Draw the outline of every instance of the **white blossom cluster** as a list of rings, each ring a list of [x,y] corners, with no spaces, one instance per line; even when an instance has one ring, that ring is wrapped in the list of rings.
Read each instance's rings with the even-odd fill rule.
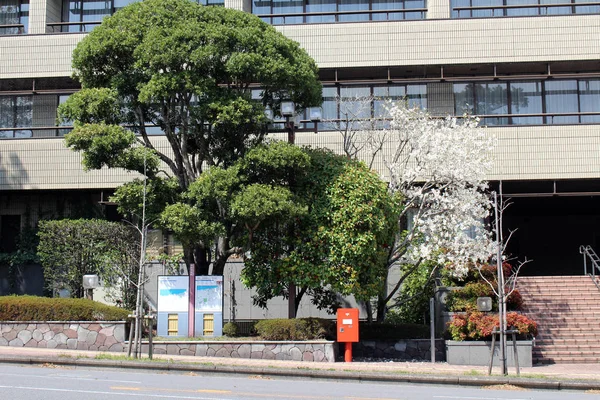
[[[428,260],[436,261],[440,265],[448,265],[454,274],[459,276],[466,273],[468,265],[478,261],[485,261],[493,254],[494,244],[486,226],[491,204],[487,192],[486,173],[490,170],[495,139],[479,126],[479,120],[465,115],[461,118],[451,117],[443,119],[432,118],[427,112],[417,108],[408,108],[404,102],[398,102],[389,108],[391,123],[386,136],[395,145],[392,154],[383,154],[384,162],[389,171],[390,190],[403,196],[404,214],[410,220],[395,244],[396,261],[402,264],[412,264]]]

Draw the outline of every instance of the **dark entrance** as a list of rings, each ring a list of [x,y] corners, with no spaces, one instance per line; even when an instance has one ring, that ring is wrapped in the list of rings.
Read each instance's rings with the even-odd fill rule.
[[[17,239],[21,229],[21,215],[2,215],[0,218],[0,252],[7,253],[11,253],[17,251]]]
[[[504,213],[504,222],[505,236],[509,229],[517,229],[507,247],[507,253],[521,260],[528,259],[533,260],[521,270],[521,275],[583,275],[583,257],[579,252],[580,245],[591,245],[600,255],[600,196],[593,191],[571,192],[563,191],[553,195],[531,193],[531,197],[511,197],[511,204]]]

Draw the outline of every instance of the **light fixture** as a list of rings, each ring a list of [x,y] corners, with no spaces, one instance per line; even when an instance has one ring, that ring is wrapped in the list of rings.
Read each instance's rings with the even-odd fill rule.
[[[265,108],[264,114],[267,120],[269,121],[273,121],[274,115],[273,111],[270,107],[266,107],[268,108]]]
[[[99,279],[98,275],[84,275],[83,278],[83,282],[82,282],[84,289],[94,289],[99,287]]]
[[[291,117],[294,115],[295,111],[295,105],[293,102],[289,101],[283,101],[285,102],[281,102],[281,106],[280,111],[281,115],[285,117]]]
[[[487,312],[491,311],[492,307],[492,301],[491,297],[478,297],[477,300],[477,307],[478,311]]]
[[[313,107],[309,108],[309,119],[314,122],[317,122],[322,120],[322,111],[321,107]]]

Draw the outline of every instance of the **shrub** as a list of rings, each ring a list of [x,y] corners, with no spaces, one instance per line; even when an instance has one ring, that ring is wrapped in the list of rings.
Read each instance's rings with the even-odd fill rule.
[[[335,321],[315,318],[304,318],[302,319],[278,319],[262,320],[256,323],[255,328],[259,336],[264,340],[309,340],[324,339],[333,340],[335,336]]]
[[[425,325],[402,323],[398,324],[390,323],[363,323],[365,322],[359,324],[359,340],[390,340],[417,339],[428,338],[430,334],[429,327]]]
[[[467,284],[462,288],[449,293],[446,300],[446,305],[450,311],[457,312],[476,310],[477,306],[476,302],[478,297],[491,297],[493,302],[493,310],[498,311],[498,306],[497,297],[490,286],[485,282],[472,282]],[[507,310],[521,310],[523,303],[522,298],[518,290],[514,290],[512,294],[507,297]]]
[[[30,296],[2,296],[0,299],[0,321],[115,321],[126,320],[130,311],[117,307],[111,306],[85,299],[59,298],[50,298]]]
[[[224,325],[222,330],[224,335],[230,337],[237,337],[239,334],[239,329],[238,325],[234,322],[229,322]]]
[[[499,328],[499,319],[497,314],[487,314],[477,311],[472,311],[462,315],[454,315],[452,321],[448,323],[448,330],[453,340],[461,341],[466,340],[483,340],[491,338],[492,332],[494,328]],[[537,324],[529,318],[521,314],[515,312],[507,313],[507,325],[508,329],[517,329],[520,337],[536,336],[537,332]]]

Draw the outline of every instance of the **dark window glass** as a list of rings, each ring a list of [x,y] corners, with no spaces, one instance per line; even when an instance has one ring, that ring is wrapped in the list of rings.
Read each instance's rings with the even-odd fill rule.
[[[538,7],[530,7],[532,8],[526,7],[528,8],[511,8],[507,9],[506,14],[508,16],[526,16],[539,15],[540,12]],[[537,5],[537,1],[527,0],[507,0],[507,5]]]
[[[20,34],[27,33],[28,29],[29,3],[29,0],[22,1],[20,0],[0,0],[0,35]]]
[[[272,5],[272,14],[301,14],[304,12],[303,7],[303,0],[273,0]],[[303,22],[303,16],[284,16],[282,17],[273,17],[273,24],[299,24]]]
[[[483,84],[474,84],[475,94],[475,110],[476,114],[483,115],[508,114],[507,85],[504,83],[483,83]],[[485,125],[504,125],[508,124],[508,117],[487,117],[482,120]]]
[[[574,12],[578,14],[600,13],[600,6],[596,5],[587,6],[583,5],[585,6],[576,6],[574,7],[575,11]],[[596,0],[574,0],[574,3],[578,4],[593,3],[598,1]]]
[[[337,5],[336,0],[306,0],[306,13],[316,13],[333,12],[337,11]],[[327,23],[336,21],[336,16],[332,14],[333,15],[314,15],[316,16],[307,15],[306,20],[307,23]]]
[[[564,15],[573,13],[573,7],[569,6],[564,7],[541,7],[539,11],[539,15]],[[569,2],[563,0],[540,0],[540,4],[564,4]]]
[[[577,81],[573,80],[560,80],[558,81],[549,81],[545,82],[546,113],[551,115],[546,116],[546,123],[551,124],[563,124],[578,123],[580,118],[576,115],[570,116],[554,116],[551,114],[564,113],[568,113],[572,112],[576,113],[579,111],[577,87]]]
[[[0,128],[23,128],[32,126],[32,100],[31,96],[0,96]],[[32,133],[31,130],[8,130],[2,129],[0,132],[0,137],[31,137]]]
[[[473,84],[467,84],[459,83],[453,85],[454,94],[455,110],[455,115],[461,115],[465,114],[474,115],[475,113],[474,87]]]
[[[339,11],[363,11],[355,14],[342,14],[338,16],[338,21],[345,22],[364,21],[369,20],[369,14],[364,12],[369,10],[369,0],[339,0]]]
[[[542,97],[541,82],[520,82],[518,83],[511,83],[511,114],[542,114]],[[540,116],[534,117],[512,117],[513,124],[525,125],[530,124],[542,124],[544,119]]]
[[[579,82],[580,104],[580,111],[586,113],[600,113],[600,80],[583,80]],[[581,122],[588,123],[595,123],[600,122],[600,114],[596,115],[581,115]]]

